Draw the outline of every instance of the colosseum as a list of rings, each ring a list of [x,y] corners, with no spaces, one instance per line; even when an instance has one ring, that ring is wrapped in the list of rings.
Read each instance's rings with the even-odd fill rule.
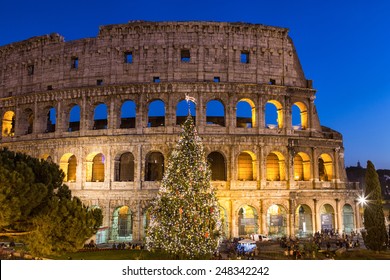
[[[316,93],[311,80],[306,79],[294,46],[287,29],[256,24],[216,22],[156,22],[132,21],[125,24],[101,26],[97,38],[85,38],[67,42],[58,34],[39,36],[0,47],[0,86],[1,146],[57,163],[64,172],[66,184],[87,206],[100,208],[104,216],[103,225],[96,234],[97,243],[130,241],[143,242],[149,219],[148,208],[158,190],[170,152],[176,143],[189,106],[206,149],[212,172],[212,184],[217,190],[225,237],[245,236],[254,233],[301,236],[324,230],[351,232],[361,226],[361,213],[357,201],[358,189],[347,184],[344,166],[344,148],[341,134],[320,124],[314,101]],[[186,102],[185,96],[192,96],[196,102]]]

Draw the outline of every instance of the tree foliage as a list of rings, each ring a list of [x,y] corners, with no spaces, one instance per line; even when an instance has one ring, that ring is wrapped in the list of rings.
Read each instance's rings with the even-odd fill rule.
[[[0,235],[10,236],[23,233],[22,240],[34,255],[49,255],[67,251],[73,251],[81,248],[86,240],[94,234],[102,223],[101,209],[87,209],[77,197],[72,197],[71,192],[67,186],[63,184],[64,175],[57,165],[43,160],[39,160],[20,153],[15,153],[3,148],[0,152]]]
[[[160,249],[182,259],[196,259],[205,258],[217,249],[221,233],[218,202],[210,182],[211,174],[200,137],[198,136],[191,116],[188,116],[184,124],[180,138],[168,161],[168,166],[163,178],[159,192],[150,210],[151,221],[147,231],[147,248],[152,249]]]
[[[379,180],[378,175],[372,162],[368,160],[365,180],[366,184],[366,192],[368,199],[368,203],[364,211],[364,224],[366,231],[365,240],[364,240],[367,247],[372,250],[378,251],[383,249],[385,247],[383,245],[387,243],[387,234],[385,225],[385,221],[382,202],[381,189]]]

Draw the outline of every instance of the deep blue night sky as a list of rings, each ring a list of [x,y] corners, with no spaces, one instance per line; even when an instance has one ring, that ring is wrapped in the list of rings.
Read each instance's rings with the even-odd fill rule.
[[[108,24],[125,23],[131,20],[174,21],[200,20],[209,21],[247,22],[290,28],[289,29],[307,79],[312,79],[317,93],[316,103],[321,123],[342,133],[344,137],[346,166],[356,165],[358,160],[365,166],[367,160],[371,160],[377,168],[390,168],[390,21],[389,17],[390,1],[331,0],[323,1],[286,0],[280,1],[231,1],[227,0],[167,1],[130,1],[69,0],[65,1],[14,0],[2,2],[0,13],[0,46],[35,36],[56,32],[64,36],[66,41],[97,35],[99,26]]]

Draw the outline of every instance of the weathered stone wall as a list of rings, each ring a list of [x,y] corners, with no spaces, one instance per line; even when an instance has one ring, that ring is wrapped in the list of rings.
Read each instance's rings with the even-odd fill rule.
[[[102,26],[97,37],[66,42],[57,34],[35,37],[28,40],[0,47],[0,97],[6,97],[10,95],[24,95],[31,92],[44,91],[49,87],[59,89],[96,85],[97,80],[102,80],[105,85],[152,82],[153,77],[158,77],[164,82],[196,82],[213,81],[214,77],[220,77],[221,82],[236,82],[266,84],[272,79],[275,84],[302,87],[307,87],[307,82],[304,76],[293,44],[287,33],[288,29],[259,25],[206,22],[190,22],[186,23],[168,22],[134,22],[123,25]],[[186,62],[181,61],[181,50],[188,50],[191,58]],[[124,54],[131,51],[133,58],[132,63],[125,63]],[[248,54],[248,63],[242,63],[240,59],[241,51]],[[73,58],[78,58],[78,68],[72,67]]]
[[[132,240],[142,240],[146,223],[146,210],[158,189],[160,182],[146,179],[147,159],[150,152],[160,152],[166,165],[169,155],[178,138],[180,127],[177,123],[177,105],[188,94],[196,99],[196,125],[208,153],[217,152],[223,156],[226,179],[211,182],[217,189],[227,228],[226,236],[238,236],[243,226],[240,209],[252,209],[256,214],[256,232],[270,232],[270,209],[277,205],[284,218],[283,226],[287,235],[299,234],[299,213],[301,204],[310,209],[312,232],[320,230],[324,209],[333,209],[333,229],[344,230],[344,206],[352,206],[354,229],[361,226],[358,206],[355,201],[358,192],[347,187],[344,166],[344,149],[341,134],[320,125],[314,102],[316,92],[305,78],[292,42],[286,29],[260,25],[205,22],[168,23],[132,22],[127,24],[101,27],[98,37],[67,42],[59,35],[47,35],[0,47],[0,109],[2,138],[0,145],[38,157],[55,161],[66,173],[71,155],[76,158],[75,172],[68,183],[73,193],[89,205],[102,208],[107,235],[103,241],[115,240],[112,234],[115,212],[119,206],[128,206],[132,214]],[[117,166],[121,156],[127,152],[134,157],[134,178],[130,181],[117,180]],[[153,100],[162,100],[165,109],[163,126],[151,127],[147,109]],[[224,125],[212,124],[206,113],[208,104],[213,100],[219,100],[224,108]],[[121,128],[121,107],[127,99],[135,103],[134,128]],[[247,101],[251,107],[252,118],[250,126],[240,127],[236,109],[239,101]],[[93,159],[98,153],[104,157],[104,181],[92,181]],[[94,110],[99,103],[107,106],[107,124],[99,130],[94,121]],[[278,122],[275,127],[266,123],[266,106],[269,102],[277,107]],[[79,130],[71,127],[70,111],[77,104],[80,108]],[[300,108],[301,126],[292,126],[292,108],[294,104]],[[48,111],[54,108],[56,116],[55,127],[48,126]],[[189,61],[182,61],[182,50],[190,53]],[[241,52],[250,57],[248,63],[241,62]],[[132,62],[124,62],[125,54],[131,53]],[[153,82],[153,77],[159,77],[159,82]],[[269,173],[276,174],[271,181]]]

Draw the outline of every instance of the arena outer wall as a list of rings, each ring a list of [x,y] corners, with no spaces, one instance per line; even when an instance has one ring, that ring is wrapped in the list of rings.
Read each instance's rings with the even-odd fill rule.
[[[361,227],[361,216],[357,198],[359,191],[355,185],[348,184],[344,167],[344,151],[341,133],[320,125],[314,101],[316,92],[310,80],[306,80],[295,49],[287,29],[256,24],[212,22],[152,22],[135,21],[125,24],[101,26],[97,37],[66,42],[59,34],[44,35],[0,47],[0,84],[1,146],[57,163],[65,171],[65,179],[73,194],[81,198],[87,206],[102,208],[105,222],[96,237],[98,243],[128,241],[139,242],[144,239],[148,220],[147,209],[158,190],[164,167],[171,151],[177,140],[184,115],[177,115],[186,95],[195,98],[197,104],[191,103],[197,128],[205,146],[213,173],[213,184],[217,189],[226,237],[245,236],[255,233],[264,233],[275,236],[287,235],[296,236],[309,235],[320,230],[351,231]],[[267,123],[268,108],[273,108],[277,120],[273,123]],[[238,114],[238,103],[245,105],[247,117]],[[293,125],[293,110],[299,110],[299,123]]]

